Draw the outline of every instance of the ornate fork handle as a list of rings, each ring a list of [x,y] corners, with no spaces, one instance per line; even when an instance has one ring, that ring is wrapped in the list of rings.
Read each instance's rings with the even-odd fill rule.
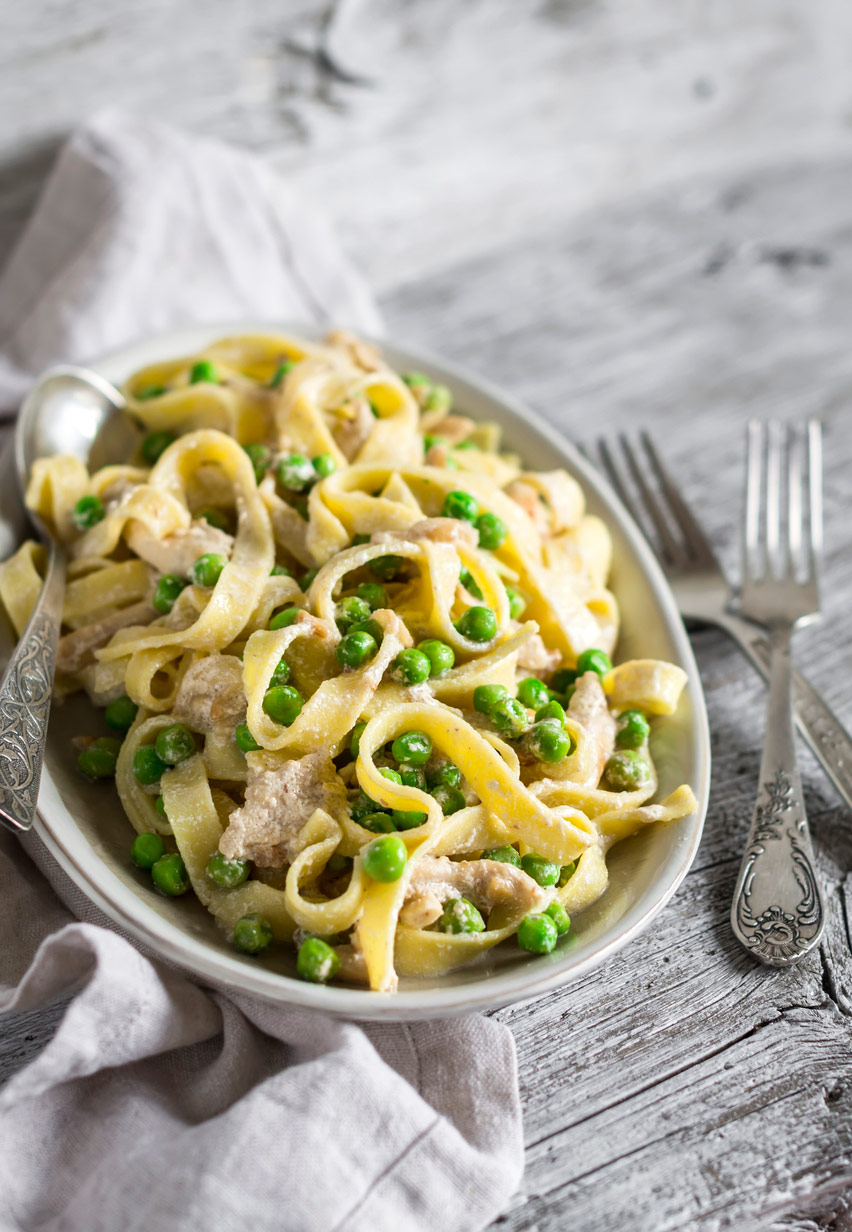
[[[48,543],[48,566],[44,584],[28,625],[14,650],[0,685],[0,822],[14,830],[30,830],[35,815],[46,734],[50,710],[66,570],[64,552],[55,543]]]
[[[795,963],[819,942],[824,926],[824,908],[813,864],[813,854],[795,753],[790,690],[791,684],[790,627],[778,626],[770,631],[770,668],[766,734],[760,770],[760,785],[746,849],[735,892],[731,916],[733,930],[744,946],[757,958],[770,966],[783,967]]]
[[[800,731],[848,807],[852,810],[852,738],[823,699],[803,676],[794,670],[792,676],[796,720]],[[756,669],[768,680],[770,672],[770,644],[747,620],[734,616],[727,616],[720,623],[725,630],[737,643]]]

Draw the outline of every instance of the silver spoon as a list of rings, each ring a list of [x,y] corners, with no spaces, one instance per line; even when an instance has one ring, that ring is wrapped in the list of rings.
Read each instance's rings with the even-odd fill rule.
[[[30,520],[47,550],[47,571],[40,595],[27,626],[11,656],[0,686],[0,823],[16,831],[29,831],[34,819],[52,694],[66,573],[65,550],[42,520],[30,511]],[[56,367],[42,376],[25,398],[17,423],[14,440],[14,464],[21,497],[25,491],[30,470],[36,459],[57,454],[72,454],[87,463],[98,464],[97,457],[120,456],[121,440],[130,429],[122,393],[95,372],[75,367]]]

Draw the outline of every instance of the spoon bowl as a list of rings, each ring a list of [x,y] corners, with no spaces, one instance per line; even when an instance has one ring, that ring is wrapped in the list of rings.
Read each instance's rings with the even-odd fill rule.
[[[0,822],[12,830],[27,831],[33,826],[51,701],[65,585],[66,563],[64,550],[42,519],[30,512],[30,518],[47,551],[47,567],[43,586],[30,619],[12,654],[0,685]],[[31,468],[39,458],[69,453],[88,463],[98,454],[120,456],[123,435],[133,430],[123,412],[126,404],[120,392],[100,375],[81,368],[65,367],[50,369],[32,388],[21,408],[14,439],[15,470],[23,497]]]

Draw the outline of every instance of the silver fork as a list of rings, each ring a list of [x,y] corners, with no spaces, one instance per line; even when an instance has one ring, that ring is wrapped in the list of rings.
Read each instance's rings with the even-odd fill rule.
[[[796,755],[792,715],[791,640],[794,629],[819,616],[818,577],[822,547],[821,432],[818,421],[809,422],[805,435],[775,421],[766,426],[753,420],[748,426],[746,500],[742,547],[743,573],[739,606],[744,616],[768,628],[770,649],[770,678],[765,739],[761,761],[760,782],[747,845],[735,891],[731,915],[732,928],[743,945],[760,961],[778,968],[796,963],[818,943],[824,928],[824,908],[813,864],[813,855]]]
[[[644,530],[670,582],[684,620],[713,624],[726,632],[765,679],[769,677],[769,643],[759,630],[731,609],[735,596],[706,536],[687,505],[647,433],[642,432],[638,448],[623,434],[616,445],[599,440],[596,459],[586,450],[582,451],[593,461],[598,461],[629,512]],[[822,698],[803,676],[793,671],[796,722],[800,730],[848,807],[852,810],[852,738]]]

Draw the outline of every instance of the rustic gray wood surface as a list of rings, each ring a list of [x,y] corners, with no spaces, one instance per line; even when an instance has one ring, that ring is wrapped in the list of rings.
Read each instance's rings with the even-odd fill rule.
[[[578,440],[641,425],[656,432],[728,566],[734,567],[744,424],[749,415],[821,416],[827,425],[825,621],[797,637],[796,657],[848,725],[852,725],[852,555],[849,511],[852,506],[852,187],[850,19],[842,1],[726,0],[698,7],[660,0],[606,6],[601,0],[431,0],[420,5],[388,0],[329,6],[309,0],[127,6],[108,0],[66,7],[35,0],[6,11],[0,73],[0,260],[14,241],[61,138],[74,121],[110,101],[256,148],[329,212],[380,296],[390,334],[440,351],[497,379]],[[592,975],[539,1001],[499,1012],[518,1040],[528,1165],[523,1190],[498,1225],[510,1229],[738,1229],[852,1230],[852,879],[852,824],[811,756],[801,751],[807,801],[831,918],[822,950],[788,973],[756,967],[731,938],[728,911],[754,792],[761,743],[763,688],[720,635],[701,630],[694,637],[714,735],[713,791],[704,842],[684,886],[650,931]],[[62,1007],[4,1022],[0,1036],[0,1077],[14,1072],[49,1038]]]

